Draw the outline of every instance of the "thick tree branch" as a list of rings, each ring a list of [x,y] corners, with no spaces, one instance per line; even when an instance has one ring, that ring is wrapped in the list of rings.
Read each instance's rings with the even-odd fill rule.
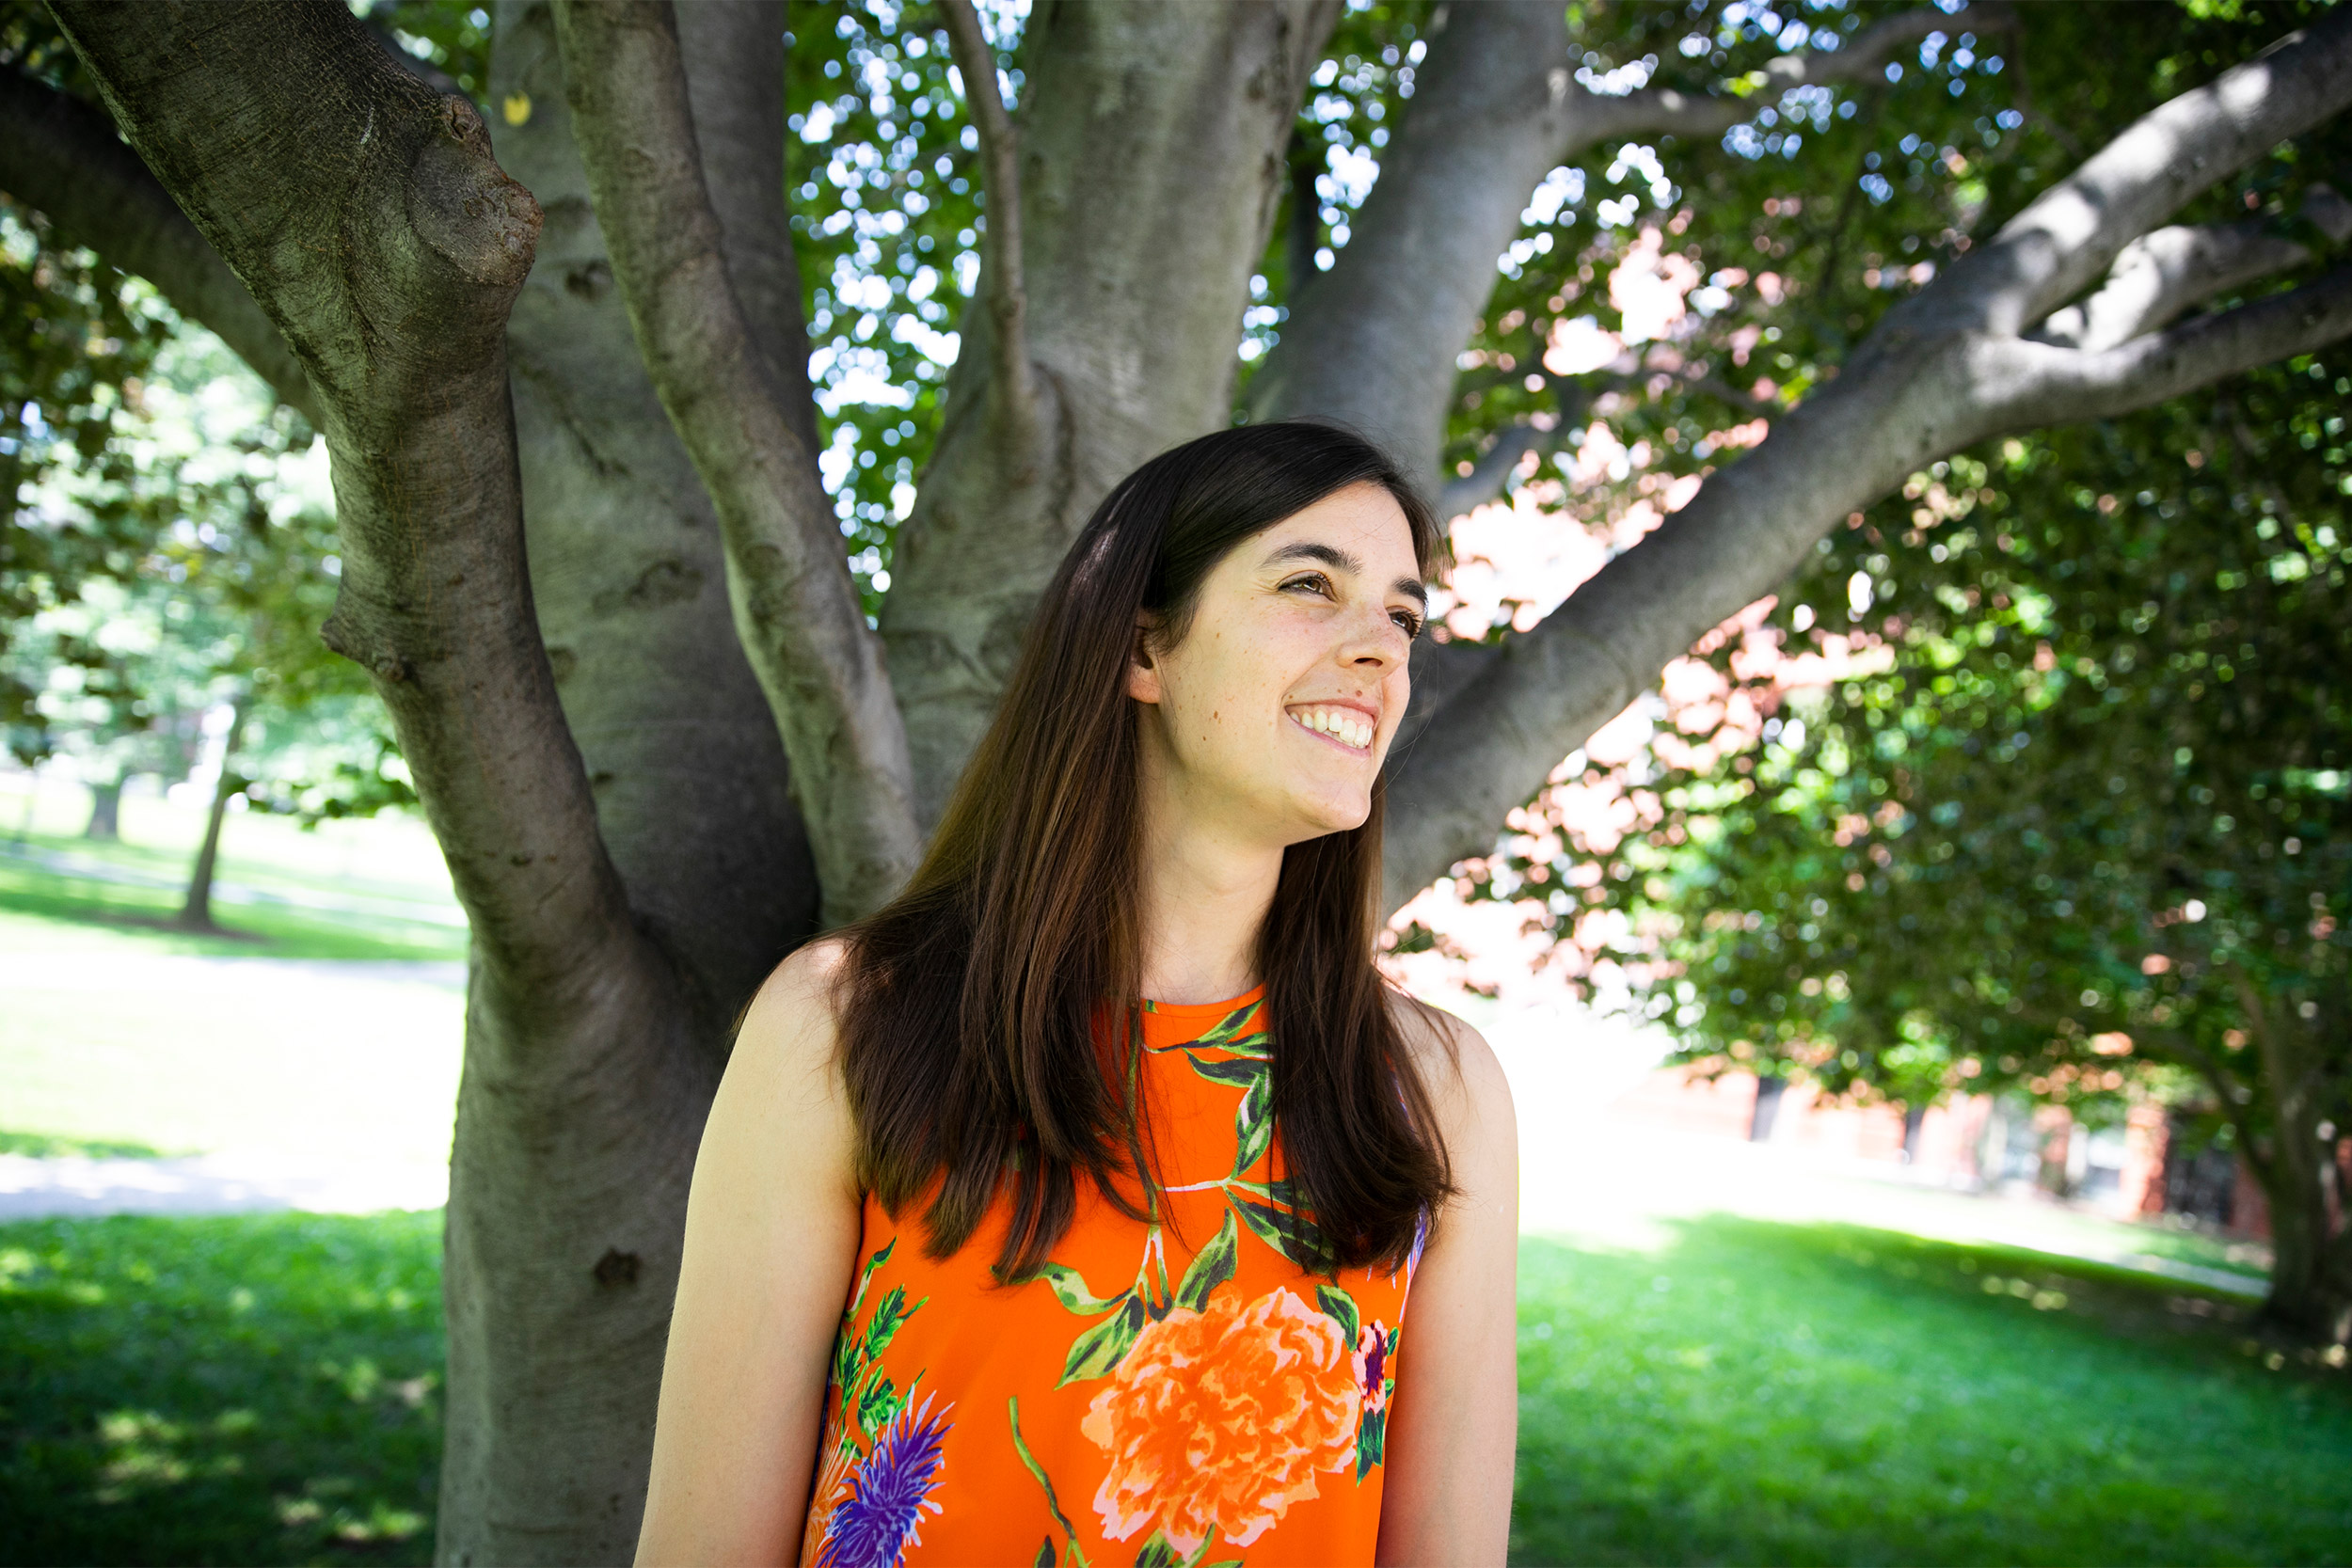
[[[1597,575],[1528,635],[1514,639],[1432,719],[1410,753],[1391,768],[1387,895],[1392,909],[1460,858],[1485,850],[1507,809],[1532,793],[1557,761],[1628,704],[1705,631],[1772,590],[1836,521],[1891,490],[1925,464],[2000,431],[2110,415],[2148,405],[2241,370],[2352,333],[2352,268],[2297,290],[2091,353],[2018,338],[2018,299],[2050,299],[2054,277],[2096,276],[2047,248],[2060,216],[2090,211],[2157,222],[2192,196],[2173,160],[2184,160],[2211,182],[2352,97],[2352,30],[2334,15],[2262,57],[2153,110],[2006,229],[1989,259],[1980,250],[1885,316],[1836,380],[1777,421],[1764,445],[1710,478],[1689,505]],[[2277,84],[2277,103],[2248,87],[2257,79]]]
[[[808,451],[818,451],[819,441],[807,375],[809,354],[797,259],[785,196],[786,74],[785,6],[777,0],[696,0],[677,10],[677,30],[695,135],[712,207],[721,226],[727,273],[755,341],[775,372],[787,413]]]
[[[319,413],[300,364],[262,307],[131,149],[123,144],[105,114],[18,71],[0,70],[0,188],[46,215],[65,238],[96,251],[110,264],[148,279],[182,315],[214,331],[286,402],[316,425]]]
[[[2352,95],[2352,10],[2337,9],[2201,87],[2185,92],[2150,112],[2008,222],[1992,240],[1957,261],[1947,275],[1954,286],[1939,292],[1935,309],[1959,312],[1958,324],[2012,338],[2040,322],[2106,272],[2125,245],[2161,225],[2195,196],[2343,109]],[[1926,309],[1924,293],[1908,304]]]
[[[792,427],[782,376],[759,351],[729,278],[721,231],[702,176],[673,8],[665,3],[574,3],[555,8],[574,130],[614,271],[650,377],[721,517],[736,625],[775,714],[817,859],[828,922],[856,918],[893,895],[920,855],[906,734],[876,636],[868,628],[810,451]]]
[[[535,1039],[548,1040],[623,990],[667,985],[603,849],[588,783],[567,731],[532,610],[504,353],[506,316],[531,265],[542,214],[532,196],[497,166],[480,116],[462,99],[440,97],[391,64],[342,4],[167,6],[110,0],[57,0],[54,10],[134,147],[278,325],[310,376],[329,449],[344,567],[326,641],[373,671],[472,927],[479,1006],[506,1007],[527,995]]]
[[[2032,341],[2091,353],[2114,348],[2170,322],[2182,312],[2217,293],[2310,261],[2310,250],[2295,241],[2267,231],[2258,222],[2220,227],[2170,226],[2141,236],[2122,248],[2102,288],[2080,303],[2056,312],[2028,337]]]
[[[1250,389],[1256,418],[1320,415],[1339,419],[1385,441],[1408,469],[1435,480],[1448,409],[1455,392],[1455,357],[1494,288],[1495,260],[1517,231],[1529,194],[1549,170],[1600,142],[1649,131],[1717,132],[1755,114],[1762,97],[1693,98],[1668,93],[1595,94],[1573,81],[1565,11],[1544,0],[1483,0],[1439,12],[1409,110],[1382,159],[1381,178],[1351,224],[1353,236],[1329,271],[1295,279],[1291,319]],[[1780,87],[1865,76],[1896,49],[1932,31],[2008,22],[2007,9],[1982,4],[1954,14],[1929,8],[1883,21],[1840,49],[1782,55],[1765,74]]]
[[[1022,236],[1019,136],[1002,100],[994,59],[971,0],[939,0],[970,116],[980,138],[987,222],[983,248],[986,297],[992,318],[990,395],[1011,438],[1025,448],[1036,439],[1037,403],[1029,356]]]
[[[2100,350],[2076,350],[2021,341],[1987,343],[1981,371],[1985,400],[2004,428],[2024,429],[2043,424],[2109,417],[2146,407],[2228,375],[2352,335],[2352,267],[2344,267],[2298,289]]]

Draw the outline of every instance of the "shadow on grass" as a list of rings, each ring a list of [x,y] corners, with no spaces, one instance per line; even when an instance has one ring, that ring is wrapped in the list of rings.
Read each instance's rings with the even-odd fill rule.
[[[153,1159],[166,1157],[164,1150],[143,1143],[89,1139],[0,1130],[0,1154],[40,1158],[78,1157],[95,1159]]]
[[[2352,1379],[2314,1356],[2254,1338],[2246,1304],[2116,1269],[2004,1248],[1947,1243],[1846,1226],[1789,1226],[1717,1215],[1676,1225],[1658,1252],[1609,1252],[1531,1239],[1521,1247],[1521,1420],[1512,1558],[1517,1562],[2344,1562],[2352,1544]]]
[[[183,896],[176,891],[71,876],[0,857],[0,911],[41,920],[105,930],[137,939],[156,952],[191,955],[356,959],[463,959],[466,941],[464,931],[387,916],[259,905],[235,905],[228,922],[211,932],[191,931],[175,925]]]
[[[17,1563],[422,1563],[430,1560],[441,1426],[440,1215],[421,1213],[358,1217],[293,1215],[25,1222],[0,1226],[0,1562]]]

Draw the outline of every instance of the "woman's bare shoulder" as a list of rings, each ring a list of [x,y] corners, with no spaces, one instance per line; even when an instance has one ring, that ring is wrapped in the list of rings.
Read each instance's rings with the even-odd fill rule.
[[[1456,1015],[1391,988],[1389,994],[1391,1012],[1424,1085],[1438,1106],[1441,1117],[1454,1127],[1468,1121],[1483,1123],[1510,1118],[1511,1099],[1507,1080],[1492,1048],[1477,1029]]]

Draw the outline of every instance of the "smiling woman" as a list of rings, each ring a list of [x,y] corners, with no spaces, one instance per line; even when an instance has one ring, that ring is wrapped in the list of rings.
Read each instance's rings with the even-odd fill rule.
[[[1501,1561],[1507,1520],[1515,1418],[1516,1145],[1507,1089],[1483,1039],[1386,987],[1374,965],[1383,760],[1410,695],[1407,660],[1440,545],[1430,510],[1379,451],[1335,426],[1291,421],[1220,432],[1154,458],[1103,502],[1047,590],[1003,705],[907,890],[875,916],[787,959],[748,1012],[698,1158],[640,1559],[956,1562]]]

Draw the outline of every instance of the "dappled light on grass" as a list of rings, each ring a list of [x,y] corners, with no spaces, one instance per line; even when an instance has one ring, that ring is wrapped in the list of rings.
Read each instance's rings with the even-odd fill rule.
[[[1720,1216],[1663,1223],[1672,1239],[1659,1248],[1618,1252],[1529,1240],[1522,1247],[1520,1333],[1522,1409],[1513,1560],[1527,1562],[2340,1562],[2352,1531],[2352,1379],[2320,1356],[2255,1335],[2245,1306],[2094,1264],[1833,1225],[1791,1226]]]
[[[437,1212],[353,1218],[297,1215],[30,1222],[0,1226],[0,1562],[428,1562],[441,1435],[440,1217]]]

